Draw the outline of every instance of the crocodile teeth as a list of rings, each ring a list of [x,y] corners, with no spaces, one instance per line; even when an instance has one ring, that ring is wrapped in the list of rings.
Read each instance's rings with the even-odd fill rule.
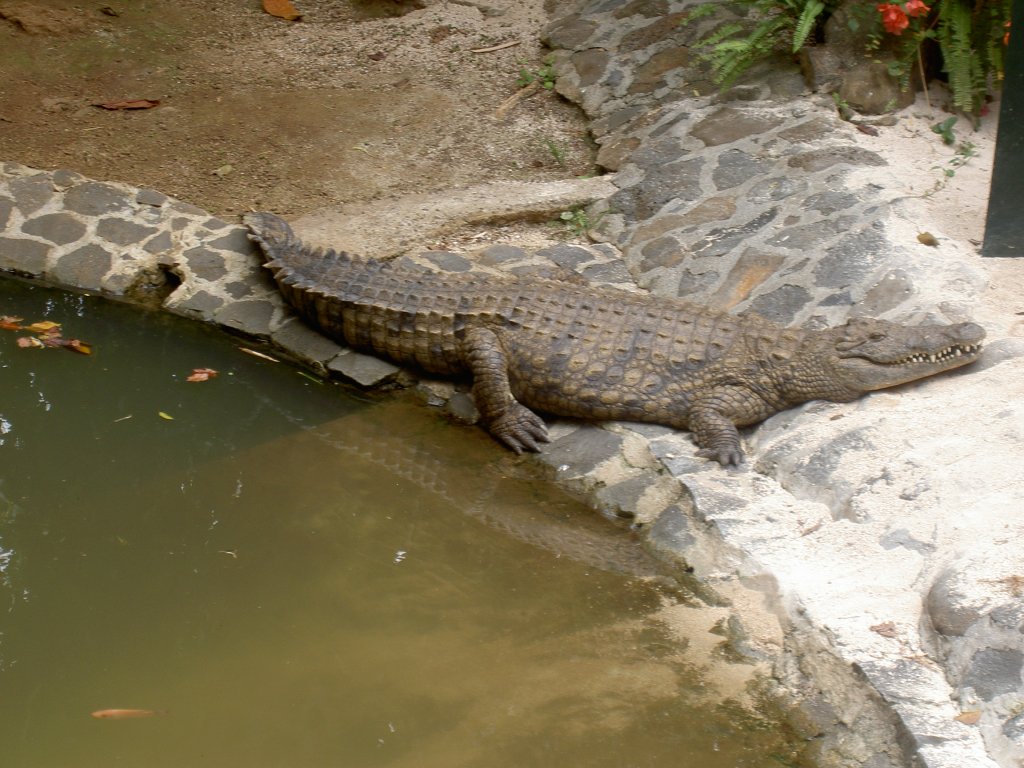
[[[922,363],[938,363],[961,357],[965,354],[972,354],[976,352],[980,349],[980,345],[976,345],[955,346],[945,349],[937,353],[918,353],[898,360],[893,364],[900,365]]]

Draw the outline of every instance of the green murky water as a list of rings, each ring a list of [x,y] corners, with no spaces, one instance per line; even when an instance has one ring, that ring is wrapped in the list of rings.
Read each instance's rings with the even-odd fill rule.
[[[516,476],[515,461],[477,430],[449,428],[420,406],[360,403],[335,386],[313,383],[292,368],[240,353],[239,342],[187,321],[0,279],[0,314],[63,322],[64,334],[94,343],[95,355],[17,347],[18,333],[0,329],[0,763],[6,768],[143,766],[243,768],[346,766],[693,766],[701,768],[794,766],[794,749],[771,722],[750,718],[718,698],[670,627],[680,597],[642,577],[652,566],[624,532],[605,526],[556,492]],[[89,714],[107,708],[142,708],[159,713],[143,719],[99,720]],[[185,383],[191,369],[215,368],[221,375],[206,383]]]

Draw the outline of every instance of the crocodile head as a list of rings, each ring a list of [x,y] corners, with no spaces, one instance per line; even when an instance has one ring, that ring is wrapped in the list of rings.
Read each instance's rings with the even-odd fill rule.
[[[975,323],[909,326],[876,319],[856,318],[833,330],[833,347],[831,365],[837,378],[845,385],[860,392],[872,391],[916,380],[971,363],[979,357],[986,331]]]

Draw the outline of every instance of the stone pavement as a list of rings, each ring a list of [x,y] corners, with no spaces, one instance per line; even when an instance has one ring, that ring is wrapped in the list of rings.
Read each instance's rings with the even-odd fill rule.
[[[798,702],[794,722],[815,743],[822,766],[1019,767],[1024,764],[1024,560],[1018,544],[1024,531],[1024,484],[1006,468],[1024,466],[1024,346],[1019,322],[984,305],[985,269],[968,245],[949,232],[940,248],[910,247],[894,234],[905,211],[882,175],[887,159],[858,145],[853,127],[835,118],[830,102],[805,96],[796,70],[775,67],[720,95],[690,60],[689,46],[701,31],[677,24],[689,2],[662,0],[593,0],[545,31],[556,57],[559,91],[585,108],[612,184],[589,209],[596,245],[562,245],[534,253],[496,243],[469,254],[411,252],[402,257],[436,270],[495,269],[559,275],[570,269],[595,282],[643,288],[815,328],[861,314],[911,321],[980,320],[991,338],[982,361],[969,369],[842,405],[814,403],[778,415],[745,435],[751,465],[744,471],[726,471],[694,458],[689,436],[656,426],[552,424],[553,443],[538,457],[554,480],[585,498],[604,514],[630,521],[653,549],[686,565],[738,609],[733,623],[751,655],[770,660],[781,693]],[[408,375],[388,363],[344,349],[308,330],[285,308],[239,227],[154,191],[86,179],[70,171],[43,172],[8,163],[0,166],[0,270],[152,305],[266,340],[314,369],[367,387]],[[468,422],[476,417],[466,393],[446,382],[421,382],[427,401]],[[314,240],[325,234],[311,221],[298,232]]]

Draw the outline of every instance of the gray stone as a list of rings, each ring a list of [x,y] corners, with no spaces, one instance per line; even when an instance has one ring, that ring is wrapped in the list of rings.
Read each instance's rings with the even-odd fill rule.
[[[644,64],[634,70],[634,79],[628,90],[629,94],[645,93],[652,92],[669,85],[667,75],[687,65],[690,60],[690,52],[688,47],[678,46],[657,52]],[[673,99],[677,97],[672,93]]]
[[[621,190],[613,195],[609,200],[610,209],[616,212],[625,214],[628,219],[637,220],[645,219],[655,214],[668,202],[675,199],[691,201],[701,198],[700,177],[705,161],[702,157],[669,163],[650,168],[639,185]]]
[[[646,475],[641,475],[601,489],[597,493],[598,504],[601,511],[616,517],[626,519],[632,519],[636,517],[639,511],[639,502],[652,483],[652,478]]]
[[[971,660],[970,665],[961,685],[973,688],[978,696],[984,700],[991,700],[997,696],[1018,690],[1021,686],[1021,673],[1024,666],[1024,654],[1017,650],[991,649],[981,649],[976,652]]]
[[[601,264],[596,264],[585,268],[582,273],[584,278],[592,283],[601,284],[620,284],[632,282],[632,277],[624,263],[620,261],[614,261]]]
[[[109,242],[119,245],[125,246],[140,242],[158,231],[155,227],[141,225],[134,222],[118,218],[102,218],[97,225],[97,234]]]
[[[901,89],[899,84],[888,72],[887,64],[882,61],[869,60],[858,62],[844,74],[842,84],[838,90],[839,97],[855,110],[864,114],[881,114],[908,106],[914,102],[915,94],[913,89]]]
[[[1003,734],[1009,739],[1019,744],[1024,745],[1024,713],[1015,716],[1009,719],[1004,722],[1001,729]]]
[[[224,292],[234,299],[239,300],[254,294],[254,285],[243,280],[235,280],[223,286]]]
[[[91,243],[61,257],[50,272],[50,277],[57,282],[88,290],[101,290],[103,277],[109,272],[113,265],[113,255],[98,244]]]
[[[0,232],[7,228],[9,223],[11,214],[14,208],[14,201],[8,198],[0,197]]]
[[[40,216],[23,223],[21,229],[24,233],[37,236],[59,245],[64,245],[72,243],[80,239],[86,233],[86,227],[82,222],[69,213],[54,213]]]
[[[215,217],[211,217],[204,221],[202,225],[205,228],[213,232],[218,232],[230,226],[232,226],[221,219]]]
[[[861,231],[850,234],[828,249],[826,254],[814,268],[815,281],[818,286],[833,288],[844,288],[860,282],[874,269],[887,248],[888,244],[884,236],[874,228],[870,227]]]
[[[856,222],[855,217],[840,217],[833,219],[827,219],[800,226],[784,228],[777,234],[767,239],[766,243],[772,246],[800,251],[806,251],[810,249],[820,249],[826,241],[830,240],[838,234],[848,231]]]
[[[542,33],[542,40],[551,48],[573,50],[583,45],[595,32],[598,28],[597,23],[589,20],[583,20],[574,14],[554,22]]]
[[[722,256],[731,252],[753,234],[761,230],[777,216],[777,208],[772,208],[741,224],[734,226],[712,229],[700,241],[704,244],[693,248],[692,252],[694,256],[705,257],[713,257]]]
[[[247,231],[240,227],[235,227],[230,233],[217,238],[206,243],[209,248],[219,249],[236,253],[248,253],[253,251],[254,247],[247,235]]]
[[[148,189],[139,189],[135,199],[138,204],[159,207],[163,205],[169,198],[164,194],[154,190]]]
[[[574,270],[583,264],[595,259],[593,253],[584,248],[567,244],[559,244],[554,246],[538,250],[535,255],[547,259],[564,268]]]
[[[449,399],[444,408],[446,413],[457,422],[468,425],[477,423],[480,419],[480,415],[471,396],[464,392],[460,391],[455,391]]]
[[[674,559],[685,557],[685,553],[697,545],[697,539],[693,531],[690,516],[679,507],[674,505],[664,510],[653,524],[648,527],[646,536],[647,540],[654,549],[663,553]]]
[[[226,276],[227,272],[225,258],[220,254],[209,250],[202,245],[188,250],[183,254],[183,258],[189,268],[198,279],[214,282]]]
[[[760,315],[782,325],[789,325],[803,309],[809,305],[813,297],[806,289],[799,285],[786,284],[766,294],[757,297],[750,303],[750,309]]]
[[[830,190],[825,192],[814,194],[807,197],[804,204],[805,208],[817,211],[823,215],[827,216],[833,213],[850,209],[859,203],[857,196],[844,190]]]
[[[647,272],[658,267],[671,267],[679,265],[683,260],[684,252],[678,240],[671,236],[665,236],[649,242],[642,247],[640,252],[643,258],[640,265],[641,272]]]
[[[776,135],[792,143],[806,143],[823,137],[835,128],[831,122],[820,117],[816,117],[791,127],[781,130]]]
[[[46,268],[47,258],[53,246],[47,243],[31,240],[10,238],[0,236],[0,270],[8,271],[27,276],[38,277],[42,275]]]
[[[204,290],[199,290],[187,299],[171,302],[169,308],[174,311],[191,316],[198,317],[206,321],[211,321],[215,312],[225,304],[223,299]]]
[[[142,249],[151,254],[159,254],[170,250],[173,243],[170,232],[165,230],[160,232],[145,243]]]
[[[86,216],[93,216],[130,210],[131,206],[124,192],[112,185],[91,181],[76,186],[68,190],[64,196],[64,208]]]
[[[820,171],[838,164],[850,165],[854,167],[869,166],[881,166],[889,164],[875,152],[856,146],[841,146],[839,147],[828,147],[799,154],[789,158],[788,166],[810,172]]]
[[[605,462],[617,455],[623,441],[622,437],[598,427],[586,425],[551,443],[539,456],[541,462],[555,469],[559,476],[568,478],[584,476]]]
[[[463,256],[452,252],[440,251],[435,252],[425,252],[421,255],[428,261],[445,271],[452,272],[465,272],[470,270],[473,263]]]
[[[528,254],[524,249],[518,247],[502,244],[497,244],[488,247],[479,252],[477,260],[479,263],[488,266],[495,266],[510,261],[520,260],[526,258]]]
[[[60,189],[66,189],[76,184],[86,181],[86,178],[74,171],[67,169],[57,169],[52,172],[51,176],[54,186]]]
[[[867,291],[863,300],[860,302],[865,312],[869,314],[882,314],[899,305],[913,294],[914,285],[907,273],[901,269],[892,269],[884,277]]]
[[[580,88],[585,88],[599,82],[605,71],[611,58],[610,54],[604,50],[596,48],[590,48],[573,54],[570,59],[577,72]]]
[[[676,296],[700,301],[705,291],[715,285],[720,276],[717,272],[712,271],[696,273],[688,268],[681,271],[676,290]]]
[[[216,313],[215,318],[216,322],[230,329],[242,332],[248,335],[264,338],[269,337],[271,330],[271,321],[273,317],[274,307],[269,301],[255,299],[229,303]]]
[[[808,182],[801,178],[781,177],[783,178],[768,178],[752,186],[747,192],[745,196],[748,202],[756,204],[779,201],[807,190]]]
[[[719,157],[718,164],[712,175],[712,179],[715,186],[719,191],[733,188],[755,177],[764,175],[771,166],[771,162],[767,160],[756,158],[739,149],[732,149],[721,153]]]
[[[27,177],[15,178],[8,183],[8,190],[22,214],[26,216],[30,215],[45,205],[54,195],[53,183],[47,174],[40,173]]]
[[[271,339],[277,344],[299,359],[322,365],[326,364],[340,353],[343,348],[333,341],[312,330],[297,318],[290,318],[271,334]]]
[[[716,111],[693,126],[690,132],[691,136],[700,140],[707,146],[717,146],[734,142],[752,135],[764,133],[781,124],[781,118],[757,115],[742,109],[726,106]]]
[[[399,367],[375,357],[351,351],[346,351],[331,360],[328,364],[328,369],[343,379],[356,384],[364,388],[379,386],[388,382],[395,378],[402,371]]]

